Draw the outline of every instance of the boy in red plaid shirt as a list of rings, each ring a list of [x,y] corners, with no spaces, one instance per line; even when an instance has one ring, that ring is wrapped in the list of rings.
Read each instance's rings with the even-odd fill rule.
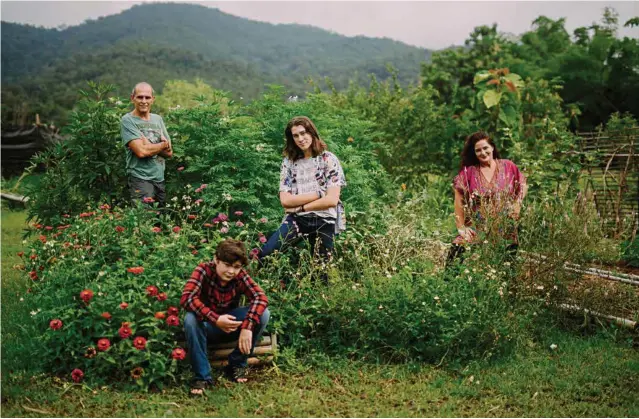
[[[184,323],[186,337],[194,378],[190,392],[195,395],[202,394],[205,388],[213,383],[210,364],[207,355],[207,344],[211,342],[224,342],[238,339],[238,345],[229,356],[225,372],[230,379],[236,382],[245,382],[248,357],[264,331],[269,319],[268,300],[263,290],[247,273],[243,268],[248,262],[247,253],[242,241],[227,239],[218,245],[213,261],[199,264],[185,285],[180,304],[187,312]],[[248,306],[239,307],[239,301],[242,295],[248,296]]]

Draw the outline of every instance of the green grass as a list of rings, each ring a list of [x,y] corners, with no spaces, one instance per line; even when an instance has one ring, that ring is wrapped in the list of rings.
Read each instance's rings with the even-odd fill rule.
[[[155,393],[126,393],[107,388],[89,388],[35,372],[29,368],[29,358],[37,355],[26,352],[24,342],[28,337],[21,326],[33,308],[22,305],[20,300],[30,283],[12,266],[21,262],[15,254],[21,250],[21,232],[25,217],[24,213],[2,211],[2,417],[72,416],[77,417],[196,417],[205,416],[244,417],[352,416],[421,417],[430,416],[517,417],[639,417],[639,404],[636,396],[639,389],[639,353],[632,346],[632,337],[611,329],[587,337],[551,328],[542,340],[523,343],[512,355],[492,363],[474,363],[456,371],[437,368],[429,365],[378,365],[340,360],[321,360],[313,368],[300,363],[287,367],[254,370],[248,385],[236,385],[223,380],[202,399],[189,398],[183,385]],[[549,348],[553,343],[559,346],[555,351]]]

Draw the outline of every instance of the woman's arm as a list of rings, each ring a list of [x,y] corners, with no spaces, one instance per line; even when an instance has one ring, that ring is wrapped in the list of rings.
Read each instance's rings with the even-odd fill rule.
[[[463,197],[461,193],[456,189],[454,189],[455,198],[454,201],[454,205],[455,221],[457,228],[458,232],[462,237],[465,241],[471,241],[475,234],[474,230],[472,228],[466,227],[465,222],[465,215],[463,205]]]
[[[319,199],[313,200],[312,202],[303,205],[303,211],[314,211],[325,210],[337,206],[339,199],[340,195],[341,187],[335,186],[337,187],[329,187],[325,196]]]
[[[280,192],[280,201],[283,207],[287,209],[290,208],[295,208],[302,205],[305,205],[316,200],[320,199],[319,192],[312,192],[298,195],[294,195],[289,192]]]

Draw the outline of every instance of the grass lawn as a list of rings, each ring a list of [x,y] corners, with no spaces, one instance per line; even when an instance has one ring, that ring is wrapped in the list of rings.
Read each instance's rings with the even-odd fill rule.
[[[29,367],[29,358],[38,355],[21,351],[21,342],[28,339],[20,325],[32,309],[19,302],[30,283],[12,266],[21,262],[16,253],[21,250],[21,230],[25,217],[24,213],[2,211],[2,417],[39,417],[58,416],[81,417],[184,417],[215,416],[231,417],[248,416],[269,417],[292,416],[378,416],[401,417],[446,416],[510,417],[519,416],[550,417],[639,417],[639,353],[631,344],[632,337],[612,329],[587,337],[553,329],[540,341],[522,343],[516,352],[496,362],[472,364],[459,372],[426,365],[377,365],[352,362],[345,360],[324,361],[318,366],[271,367],[253,371],[248,385],[236,385],[223,380],[202,399],[188,397],[184,385],[157,393],[125,393],[106,388],[90,388],[33,372]],[[549,349],[554,342],[556,350]]]

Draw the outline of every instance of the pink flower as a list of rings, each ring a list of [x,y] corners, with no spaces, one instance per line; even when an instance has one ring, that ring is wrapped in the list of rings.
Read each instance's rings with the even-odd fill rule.
[[[98,207],[103,210],[107,210],[111,208],[110,207],[108,204],[104,204]]]
[[[89,302],[93,297],[94,294],[92,290],[88,289],[84,289],[86,290],[81,291],[80,295],[80,299],[86,303],[90,303]]]
[[[266,243],[267,242],[267,238],[266,237],[262,235],[262,236],[259,237],[259,241],[262,243]]]
[[[132,329],[127,325],[122,325],[120,329],[118,331],[119,334],[122,339],[126,339],[132,335]]]
[[[219,213],[216,218],[220,221],[226,221],[228,220],[228,216],[227,215],[223,213]]]
[[[189,214],[188,217],[188,219],[192,220],[196,218],[196,215],[192,214]]]
[[[196,188],[194,191],[194,192],[199,193],[201,192],[201,189],[200,188]]]
[[[228,229],[227,227],[223,227],[219,230],[220,232],[220,233],[224,234],[228,233]]]
[[[45,226],[45,230],[46,230],[50,231],[53,230],[53,227],[51,226]]]
[[[205,223],[204,222],[203,227],[208,228],[214,227],[213,226],[213,225],[209,223]]]
[[[260,218],[259,222],[263,223],[267,223],[268,221],[269,220],[265,217],[261,217],[263,218]]]
[[[146,291],[148,296],[152,296],[153,297],[158,295],[158,291],[159,291],[157,287],[153,285],[149,285],[151,286],[146,287]]]
[[[237,221],[235,225],[238,227],[244,227],[244,223],[240,221]]]
[[[175,233],[179,233],[181,230],[182,229],[178,226],[174,226],[172,230]]]
[[[138,336],[136,337],[135,337],[133,342],[133,346],[139,350],[141,350],[145,349],[147,342],[147,341],[144,337]]]
[[[55,319],[50,321],[49,325],[52,330],[58,330],[63,327],[63,322],[59,319]]]
[[[170,326],[178,326],[179,324],[179,319],[178,317],[174,315],[171,315],[167,318],[166,323]]]
[[[142,201],[145,203],[151,203],[155,202],[154,198],[150,197],[144,197]]]
[[[193,255],[197,255],[199,253],[198,250],[193,250],[192,253]]]
[[[250,257],[253,259],[257,259],[260,251],[258,248],[253,248],[250,253]]]
[[[178,360],[184,360],[186,356],[186,352],[184,349],[180,348],[175,348],[172,352],[172,358]]]
[[[195,206],[196,205],[200,205],[203,201],[202,199],[196,199],[198,200],[194,201]]]
[[[99,339],[97,343],[97,349],[101,351],[105,351],[109,349],[111,345],[109,339],[103,338],[101,339]]]
[[[234,215],[238,216],[242,216],[243,215],[243,211],[236,211],[235,210]]]
[[[202,190],[206,188],[208,185],[206,184],[202,184],[199,188]]]
[[[161,232],[161,228],[156,226],[157,227],[153,227],[152,230],[152,232],[156,233],[160,233]]]
[[[78,369],[74,369],[71,374],[72,380],[77,383],[81,382],[84,376],[84,374],[82,370]]]
[[[181,171],[180,172],[184,170],[186,168],[183,166],[181,166],[177,168],[177,171]]]

